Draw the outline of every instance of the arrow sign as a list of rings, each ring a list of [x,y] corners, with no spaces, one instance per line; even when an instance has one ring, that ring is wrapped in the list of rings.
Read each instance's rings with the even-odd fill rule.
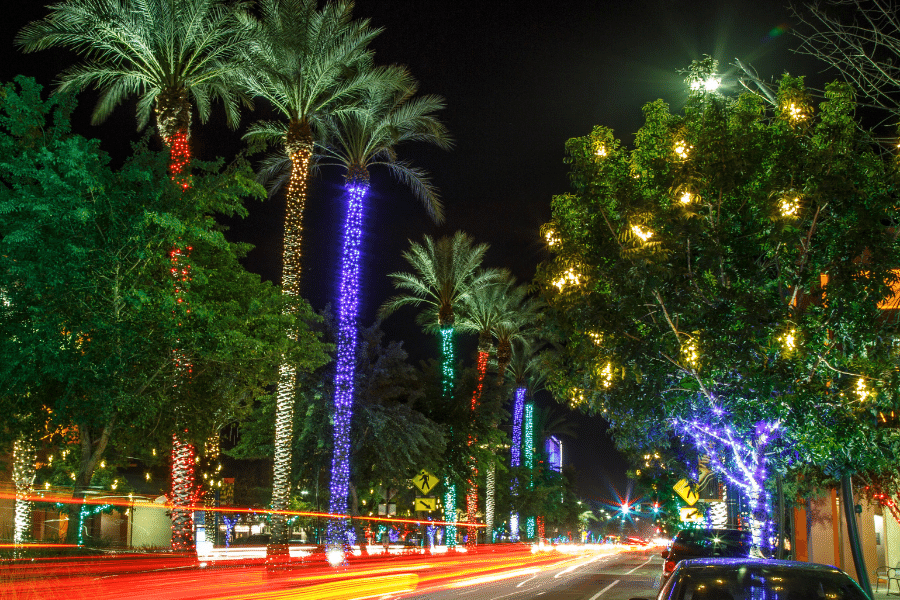
[[[435,498],[415,497],[414,511],[418,511],[431,512],[437,510],[437,499]]]
[[[439,482],[437,478],[423,469],[412,481],[414,484],[422,493],[427,495]]]

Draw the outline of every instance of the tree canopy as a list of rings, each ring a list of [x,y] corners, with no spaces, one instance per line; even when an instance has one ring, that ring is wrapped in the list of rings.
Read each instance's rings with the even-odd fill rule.
[[[573,192],[553,197],[552,220],[543,230],[553,258],[540,266],[538,277],[550,305],[550,325],[565,343],[551,359],[548,385],[557,397],[609,419],[618,445],[635,456],[664,451],[669,458],[678,455],[678,436],[695,440],[698,453],[719,453],[726,470],[761,448],[760,423],[776,427],[777,470],[805,468],[829,478],[882,466],[896,457],[896,429],[880,427],[896,404],[896,290],[898,281],[895,213],[898,194],[896,160],[856,125],[854,91],[842,82],[827,86],[824,102],[814,107],[801,78],[781,78],[774,110],[753,94],[730,97],[694,84],[683,111],[673,114],[662,100],[644,105],[645,122],[629,149],[604,126],[565,144]],[[713,60],[697,61],[687,73],[687,83],[704,82],[716,72]],[[679,468],[689,475],[697,469],[689,457]],[[703,429],[716,435],[695,437]]]

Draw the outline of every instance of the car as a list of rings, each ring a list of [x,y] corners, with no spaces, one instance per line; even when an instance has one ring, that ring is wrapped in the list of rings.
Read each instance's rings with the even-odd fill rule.
[[[784,560],[745,558],[702,558],[681,561],[658,594],[655,600],[748,600],[762,598],[769,600],[869,600],[864,591],[851,577],[836,567],[818,564]]]
[[[661,555],[665,560],[663,564],[660,587],[664,585],[679,562],[686,559],[709,557],[728,557],[747,558],[751,556],[752,538],[749,531],[730,529],[706,528],[680,530],[676,535],[667,550],[662,551]]]

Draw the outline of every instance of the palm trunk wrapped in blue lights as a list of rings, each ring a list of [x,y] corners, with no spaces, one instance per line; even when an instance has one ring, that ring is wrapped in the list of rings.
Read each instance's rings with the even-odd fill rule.
[[[512,437],[510,464],[512,468],[519,467],[521,463],[522,429],[524,401],[526,390],[525,386],[516,388],[516,394],[514,402]],[[510,515],[510,536],[511,540],[517,540],[519,531],[519,520],[517,511],[512,511]],[[513,496],[518,496],[518,482],[513,480],[511,490]]]
[[[523,439],[525,467],[528,469],[529,475],[528,490],[532,489],[533,485],[534,455],[533,425],[534,423],[534,404],[530,402],[524,406],[524,432]],[[531,515],[527,517],[526,530],[526,537],[532,540],[535,536],[535,516]]]
[[[455,330],[454,325],[450,324],[441,324],[440,330],[442,347],[442,392],[445,399],[452,397],[454,377],[454,367],[455,361],[454,357],[453,338]],[[444,503],[444,521],[449,522],[456,522],[456,487],[449,477],[444,477],[445,486]],[[449,547],[456,547],[457,529],[455,525],[448,525],[445,529],[445,544]]]
[[[330,497],[330,513],[346,515],[348,511],[350,437],[353,402],[357,338],[357,320],[359,304],[360,252],[362,232],[363,203],[369,188],[368,177],[359,175],[349,179],[346,188],[348,205],[344,233],[338,316],[338,331],[334,407],[334,450],[331,476]],[[347,543],[347,521],[343,519],[331,519],[328,529],[328,543],[332,550],[337,550]]]

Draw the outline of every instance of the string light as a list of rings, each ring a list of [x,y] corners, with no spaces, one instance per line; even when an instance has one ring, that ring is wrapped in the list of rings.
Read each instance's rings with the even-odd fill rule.
[[[653,232],[646,230],[637,225],[633,225],[631,229],[634,234],[643,241],[645,242],[653,236]]]
[[[523,437],[524,447],[524,462],[529,474],[528,490],[533,489],[534,453],[534,404],[530,402],[524,406],[524,433]],[[533,539],[535,535],[535,516],[528,516],[526,523],[526,538]]]
[[[183,507],[191,506],[196,503],[195,468],[195,455],[193,446],[180,439],[177,434],[173,436],[172,452],[173,478],[170,499],[172,506],[172,549],[177,552],[186,552],[193,549],[193,532],[192,511]],[[146,477],[149,481],[149,472]]]
[[[610,362],[607,362],[605,366],[601,370],[598,366],[597,373],[600,379],[601,384],[604,389],[608,389],[612,383],[612,366]],[[583,402],[583,393],[581,399]]]
[[[860,403],[863,403],[870,396],[874,396],[875,394],[869,391],[866,386],[865,379],[862,377],[858,378],[856,388],[854,389],[854,393],[857,397]]]
[[[800,200],[799,197],[794,196],[790,197],[785,197],[780,200],[780,212],[783,217],[793,217],[797,216],[800,204]]]
[[[752,430],[740,437],[730,426],[710,424],[707,419],[676,420],[675,425],[684,433],[693,440],[697,448],[705,452],[709,459],[710,467],[743,492],[747,498],[751,507],[750,524],[754,542],[768,556],[770,548],[772,522],[769,516],[769,497],[765,489],[767,451],[772,442],[776,440],[780,431],[780,423],[774,422],[758,421]],[[722,451],[728,453],[733,468],[727,467],[725,459],[721,455]],[[724,412],[720,409],[714,413],[721,418]]]
[[[685,205],[690,203],[693,201],[694,197],[690,192],[685,192],[679,199],[680,203]]]
[[[442,393],[444,398],[449,398],[453,392],[454,369],[454,352],[453,343],[454,327],[451,323],[450,325],[442,325],[440,329],[442,354],[443,359],[442,366]]]
[[[445,522],[456,522],[456,486],[451,481],[449,477],[444,478],[445,491],[443,501],[444,507]],[[448,547],[455,548],[457,535],[457,526],[454,524],[445,526],[445,542]]]
[[[553,281],[553,285],[560,291],[567,285],[578,285],[581,280],[581,275],[576,272],[574,268],[570,268],[562,274],[559,278]]]
[[[681,350],[685,361],[694,368],[699,364],[699,351],[695,340],[690,339],[682,345]]]
[[[21,439],[14,442],[13,447],[13,481],[16,493],[14,524],[14,544],[18,545],[23,543],[29,537],[31,525],[31,504],[27,499],[31,493],[36,474],[35,463],[35,447],[27,440]]]
[[[546,230],[545,236],[548,246],[552,247],[559,243],[560,243],[560,239],[554,230]]]
[[[803,106],[792,101],[790,104],[786,104],[783,110],[791,122],[796,123],[802,122],[808,118],[808,114]]]
[[[188,137],[188,130],[184,129],[177,132],[165,140],[166,144],[170,150],[170,162],[169,167],[171,178],[184,190],[191,188],[191,181],[189,173],[189,167],[191,159]]]
[[[681,141],[676,142],[674,149],[675,154],[680,158],[678,159],[685,160],[689,155],[690,151],[692,147],[688,145],[685,141],[681,140]]]
[[[780,338],[783,342],[786,351],[789,352],[794,350],[796,346],[796,330],[792,329],[788,331]]]
[[[511,468],[515,468],[520,466],[521,457],[522,435],[523,417],[525,396],[527,388],[523,387],[518,387],[515,392],[515,396],[513,412],[513,422],[510,464]],[[510,535],[512,540],[518,540],[518,534],[519,530],[518,521],[518,511],[512,511],[510,515]],[[512,496],[518,496],[518,483],[514,478],[511,487]]]
[[[601,144],[602,145],[599,145],[596,151],[596,155],[600,157],[605,157],[608,155],[608,151],[605,145]]]
[[[470,455],[469,459],[470,465],[470,476],[467,482],[466,509],[468,523],[476,523],[478,490],[476,478],[478,474],[477,464],[474,457]],[[471,400],[471,409],[473,413],[473,419],[483,388],[483,383],[487,369],[488,357],[488,352],[478,352],[477,365],[478,381]],[[470,548],[476,546],[477,536],[477,528],[469,525],[467,532],[466,545]],[[470,434],[468,444],[469,448],[478,440]]]
[[[353,178],[346,187],[347,212],[343,235],[342,265],[339,297],[337,354],[333,421],[334,425],[334,444],[330,491],[330,513],[344,515],[348,513],[347,501],[349,492],[351,419],[354,399],[354,387],[357,339],[357,319],[359,306],[360,256],[362,232],[363,203],[369,188],[368,179]],[[347,521],[343,519],[331,519],[328,528],[328,542],[333,549],[342,545],[346,535]]]

